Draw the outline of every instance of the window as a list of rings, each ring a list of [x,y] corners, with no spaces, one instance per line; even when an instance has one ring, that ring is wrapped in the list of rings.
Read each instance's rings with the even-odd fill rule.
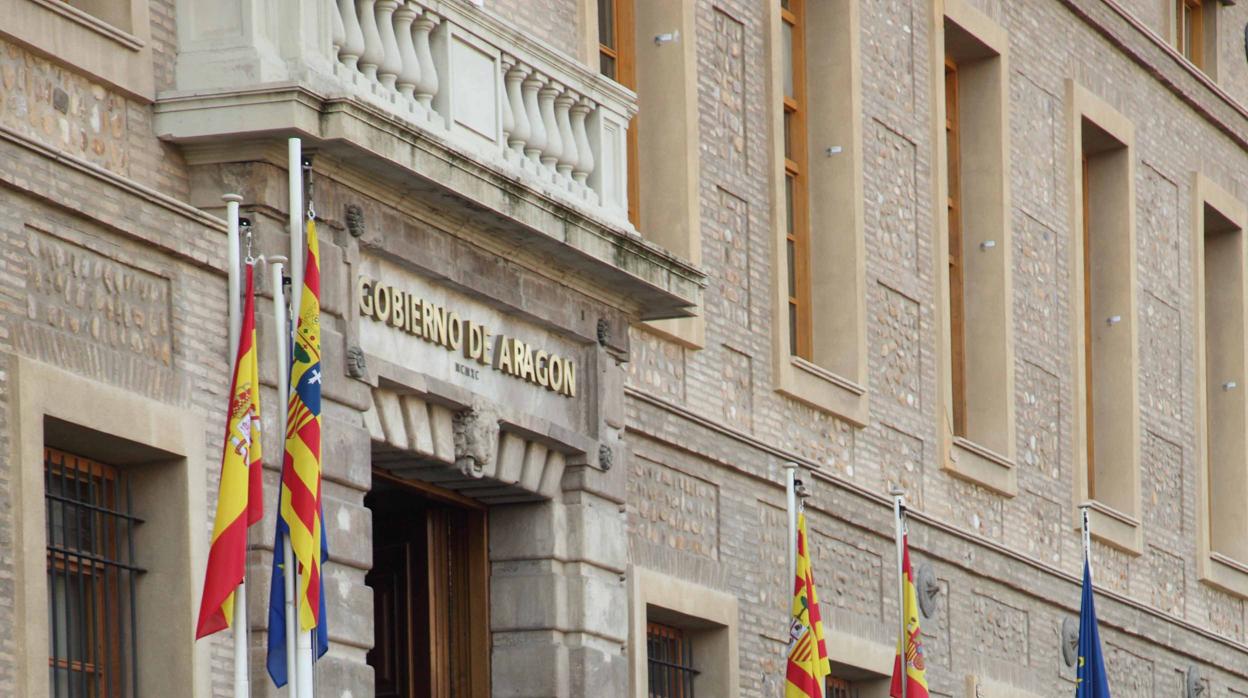
[[[828,698],[859,698],[859,691],[849,681],[835,676],[828,676],[826,683],[826,689],[825,693]]]
[[[1202,400],[1197,404],[1198,424],[1202,425],[1203,439],[1199,441],[1198,494],[1198,568],[1200,579],[1248,597],[1248,523],[1242,503],[1248,496],[1248,397],[1244,383],[1248,376],[1248,340],[1245,317],[1248,300],[1248,252],[1245,248],[1244,226],[1248,219],[1248,211],[1238,199],[1201,174],[1193,175],[1194,266],[1197,287],[1203,290],[1197,298],[1197,381]]]
[[[942,397],[943,463],[948,471],[1011,497],[1016,491],[1013,382],[1014,370],[1011,289],[1011,234],[1009,218],[1008,36],[1004,29],[962,0],[946,0],[945,13],[934,30],[943,35],[943,81],[936,104],[936,118],[945,135],[942,204],[945,208],[946,253],[937,274],[945,275],[943,324],[949,340],[941,345]]]
[[[1203,50],[1203,0],[1174,0],[1176,13],[1174,19],[1176,46],[1180,53],[1198,67],[1201,67]]]
[[[1078,464],[1075,499],[1091,503],[1092,533],[1108,543],[1133,554],[1141,551],[1142,535],[1139,525],[1139,434],[1138,345],[1132,124],[1109,106],[1073,82],[1068,82],[1072,133],[1071,184],[1074,218],[1071,228],[1080,232],[1073,253],[1072,294],[1076,323],[1071,332],[1075,339],[1077,433],[1075,458]]]
[[[947,191],[949,300],[949,309],[951,344],[950,357],[951,371],[953,430],[956,436],[966,437],[965,340],[963,262],[962,258],[960,164],[958,79],[957,62],[948,55],[945,60],[945,125],[947,160]]]
[[[866,332],[866,302],[863,173],[859,3],[852,0],[771,0],[769,25],[772,162],[771,214],[773,283],[771,287],[772,354],[775,389],[786,396],[863,426],[868,418]]]
[[[693,666],[692,643],[686,639],[683,630],[651,621],[647,626],[647,655],[649,690],[648,695],[652,698],[694,698],[694,680],[698,673]]]
[[[47,448],[44,461],[46,516],[50,694],[54,696],[134,696],[137,673],[136,630],[136,577],[144,571],[136,565],[133,531],[142,522],[131,514],[130,485],[123,473],[110,465]]]
[[[789,349],[791,354],[808,360],[812,358],[810,263],[810,237],[807,196],[806,93],[804,0],[781,0],[783,83],[782,103],[784,156],[784,200],[788,289]]]
[[[599,66],[603,75],[636,92],[638,88],[636,62],[635,25],[633,0],[598,0]],[[640,197],[638,169],[638,119],[633,119],[627,135],[628,183],[628,218],[635,226],[640,227],[639,202]]]

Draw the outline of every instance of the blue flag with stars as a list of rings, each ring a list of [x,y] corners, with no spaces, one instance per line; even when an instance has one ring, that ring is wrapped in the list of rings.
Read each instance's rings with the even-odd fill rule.
[[[1089,563],[1085,558],[1083,579],[1078,648],[1077,681],[1075,698],[1111,698],[1104,662],[1094,604],[1094,596]]]

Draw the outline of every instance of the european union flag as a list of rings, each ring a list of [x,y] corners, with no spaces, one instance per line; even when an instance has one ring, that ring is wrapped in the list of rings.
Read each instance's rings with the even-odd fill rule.
[[[1080,628],[1078,646],[1078,654],[1076,698],[1111,698],[1108,685],[1094,604],[1094,597],[1089,562],[1085,559],[1080,617]]]
[[[276,522],[276,530],[268,622],[268,637],[267,670],[275,685],[279,688],[286,685],[288,680],[286,661],[285,591],[283,549],[288,528],[279,516]],[[328,651],[328,629],[322,578],[321,583],[319,623],[313,634],[314,648],[314,657],[318,659]],[[321,561],[325,564],[328,560],[327,541],[322,536],[321,547]]]

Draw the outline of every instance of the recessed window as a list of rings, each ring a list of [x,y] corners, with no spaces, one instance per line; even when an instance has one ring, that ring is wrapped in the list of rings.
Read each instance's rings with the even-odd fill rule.
[[[784,167],[784,202],[788,288],[789,352],[806,360],[812,360],[812,344],[810,235],[807,194],[808,182],[806,117],[807,113],[806,89],[805,18],[805,0],[781,0],[781,55],[783,67],[783,91],[782,96]]]
[[[598,0],[599,72],[633,91],[638,91],[636,57],[634,0]],[[628,218],[635,226],[640,227],[640,201],[638,155],[638,119],[633,119],[627,134],[628,184]]]
[[[692,643],[681,629],[650,621],[647,625],[647,652],[649,697],[654,698],[694,698],[695,679],[699,672],[694,668]]]
[[[138,657],[136,650],[136,577],[144,571],[138,566],[133,533],[140,522],[131,509],[130,484],[125,472],[106,464],[53,449],[46,449],[44,467],[46,515],[50,694],[54,696],[134,696]]]
[[[949,310],[951,345],[950,352],[953,428],[955,436],[966,436],[965,326],[964,275],[960,174],[961,176],[959,127],[958,70],[956,61],[947,55],[945,62],[945,127],[947,151],[947,191],[949,302]]]
[[[1175,19],[1175,29],[1176,47],[1180,53],[1198,67],[1202,66],[1204,19],[1203,0],[1174,0],[1176,12]]]

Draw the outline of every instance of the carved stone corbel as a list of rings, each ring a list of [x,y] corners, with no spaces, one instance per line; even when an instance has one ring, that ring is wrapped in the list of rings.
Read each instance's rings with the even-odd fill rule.
[[[485,474],[487,467],[495,462],[499,432],[499,417],[494,407],[478,403],[471,408],[456,413],[453,420],[453,428],[456,466],[466,477],[480,478]]]

